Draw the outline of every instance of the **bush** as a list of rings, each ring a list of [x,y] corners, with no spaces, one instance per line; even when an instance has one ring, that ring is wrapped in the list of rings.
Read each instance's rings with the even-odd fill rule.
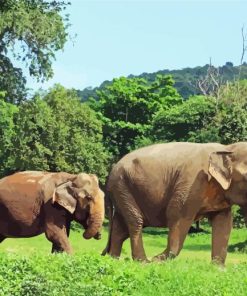
[[[88,253],[78,256],[69,256],[61,254],[44,257],[39,256],[29,257],[25,257],[1,254],[0,265],[1,263],[0,278],[0,295],[25,296],[32,295],[47,296],[45,295],[60,296],[81,296],[88,295],[92,296],[115,295],[151,295],[155,292],[155,295],[203,295],[207,296],[220,295],[225,296],[246,295],[247,291],[247,271],[245,263],[230,266],[222,272],[219,267],[205,263],[205,261],[201,261],[178,259],[160,264],[154,263],[144,265],[140,263],[136,262],[121,260],[117,260]]]

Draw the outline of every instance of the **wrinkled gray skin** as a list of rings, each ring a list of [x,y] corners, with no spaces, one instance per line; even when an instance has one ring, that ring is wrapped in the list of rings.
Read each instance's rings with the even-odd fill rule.
[[[100,232],[104,217],[104,193],[99,189],[97,176],[83,173],[75,175],[62,172],[58,173],[53,173],[33,171],[27,171],[11,175],[0,180],[0,242],[9,237],[30,237],[38,235],[44,232],[48,240],[53,243],[52,252],[63,251],[71,254],[72,250],[68,239],[70,226],[70,222],[74,220],[81,224],[85,229],[84,238],[89,239],[93,237],[97,239],[100,238]]]
[[[185,238],[192,223],[204,217],[208,217],[212,226],[212,260],[224,265],[227,252],[227,246],[232,224],[231,206],[235,204],[240,205],[247,212],[247,143],[239,143],[227,146],[215,143],[204,144],[186,143],[167,143],[154,145],[139,149],[128,154],[124,157],[113,167],[108,179],[107,190],[115,207],[111,219],[108,243],[102,255],[107,253],[115,257],[120,257],[123,242],[130,236],[132,258],[138,260],[147,260],[142,241],[142,228],[147,226],[158,227],[168,227],[169,231],[168,238],[168,245],[162,254],[156,256],[153,260],[164,260],[177,256],[182,248]]]

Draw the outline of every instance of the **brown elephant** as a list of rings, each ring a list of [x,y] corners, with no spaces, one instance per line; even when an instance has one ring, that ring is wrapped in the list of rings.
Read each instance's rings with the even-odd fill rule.
[[[158,144],[139,149],[128,154],[124,157],[113,167],[108,179],[107,188],[115,207],[110,223],[110,227],[108,243],[102,254],[108,253],[115,257],[120,257],[123,241],[130,237],[132,257],[137,260],[146,260],[142,237],[142,227],[168,227],[169,231],[167,247],[164,252],[154,258],[156,260],[163,260],[177,256],[182,248],[185,238],[192,223],[203,217],[208,217],[212,226],[212,260],[224,264],[227,252],[228,241],[232,225],[231,204],[237,204],[246,209],[247,203],[247,143],[238,143],[227,146],[215,143],[202,144],[190,143],[175,143]]]
[[[70,254],[72,250],[68,239],[70,227],[70,222],[74,220],[80,223],[86,229],[83,235],[85,239],[95,238],[99,238],[104,216],[104,194],[100,189],[98,185],[98,178],[94,175],[82,173],[77,175],[69,174],[64,172],[54,173],[34,171],[26,171],[13,174],[0,180],[0,242],[9,237],[30,237],[38,235],[44,232],[48,240],[53,243],[52,252],[64,251]]]

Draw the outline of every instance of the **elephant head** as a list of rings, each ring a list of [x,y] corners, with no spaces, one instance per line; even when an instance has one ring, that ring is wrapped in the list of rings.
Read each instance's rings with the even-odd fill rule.
[[[238,143],[227,146],[227,151],[220,151],[211,153],[209,161],[209,173],[221,186],[225,192],[225,196],[231,204],[236,204],[244,208],[247,208],[247,143],[241,142],[243,143]],[[246,213],[247,216],[247,210]]]
[[[99,189],[98,179],[95,175],[91,174],[80,173],[72,179],[56,187],[53,194],[53,203],[57,203],[63,207],[67,210],[73,215],[73,219],[83,225],[85,229],[83,236],[85,239],[89,239],[93,237],[99,240],[100,236],[100,232],[102,225],[104,217],[104,193]]]

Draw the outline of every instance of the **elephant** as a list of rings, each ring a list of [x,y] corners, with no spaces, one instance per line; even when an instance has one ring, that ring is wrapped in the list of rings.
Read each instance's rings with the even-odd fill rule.
[[[104,217],[104,194],[99,187],[98,182],[98,178],[92,174],[80,173],[76,175],[63,172],[56,173],[37,171],[23,171],[0,179],[0,242],[9,237],[17,238],[26,237],[32,237],[45,232],[46,237],[52,244],[52,252],[65,252],[71,254],[72,250],[68,239],[69,235],[71,221],[73,220],[81,224],[85,230],[82,236],[86,239],[94,238],[99,239]]]
[[[147,227],[168,227],[168,241],[166,249],[160,254],[154,257],[153,261],[159,261],[174,258],[180,253],[186,236],[193,222],[197,221],[204,217],[209,219],[212,229],[212,244],[211,257],[213,262],[224,265],[227,253],[228,242],[232,226],[231,205],[236,204],[242,207],[247,215],[247,142],[241,142],[229,145],[224,145],[216,143],[205,143],[173,142],[150,145],[131,152],[123,157],[120,161],[113,166],[106,185],[106,196],[109,196],[112,203],[108,242],[101,255],[109,254],[114,257],[120,257],[123,242],[130,237],[132,256],[134,260],[147,261],[142,239],[142,228]]]

